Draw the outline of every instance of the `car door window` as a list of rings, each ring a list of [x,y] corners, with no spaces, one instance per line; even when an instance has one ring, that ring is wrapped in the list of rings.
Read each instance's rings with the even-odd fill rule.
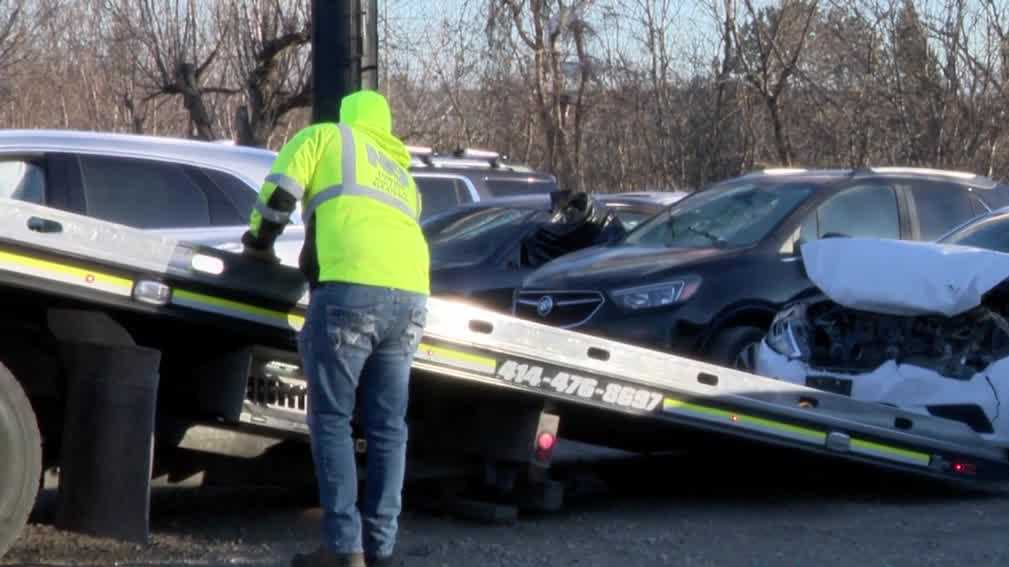
[[[97,156],[79,156],[84,192],[86,214],[96,218],[143,229],[205,227],[210,225],[210,208],[207,196],[180,165],[150,160]]]
[[[232,226],[243,225],[249,222],[252,209],[258,196],[258,192],[243,181],[233,175],[219,171],[205,168],[187,167],[186,170],[205,192],[208,201],[211,225],[216,226]]]
[[[912,195],[918,220],[921,240],[933,240],[973,217],[975,213],[969,193],[957,186],[937,182],[923,181],[915,181],[909,187]]]
[[[822,238],[827,235],[840,235],[852,237],[896,239],[900,238],[899,212],[896,195],[891,187],[880,185],[867,185],[847,189],[831,198],[820,206],[816,212],[816,236]],[[812,226],[808,218],[803,227],[803,239],[811,235]]]
[[[0,165],[0,197],[43,205],[45,201],[45,176],[42,168],[31,162],[19,160],[1,160]]]
[[[964,246],[971,246],[1005,253],[1009,253],[1009,217],[1002,216],[975,222],[969,226],[945,238],[942,242]]]
[[[415,181],[422,198],[422,209],[421,220],[434,214],[462,204],[472,202],[473,200],[464,182],[460,179],[455,178],[414,176]]]

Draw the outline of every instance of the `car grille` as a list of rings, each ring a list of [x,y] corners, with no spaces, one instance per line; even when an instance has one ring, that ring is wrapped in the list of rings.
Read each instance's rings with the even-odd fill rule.
[[[605,301],[602,294],[596,291],[545,291],[526,290],[518,293],[515,302],[514,310],[517,317],[556,326],[568,328],[580,326],[589,321],[601,307]]]
[[[246,400],[266,409],[302,415],[307,414],[307,382],[299,375],[294,374],[289,367],[280,363],[274,362],[264,365],[262,373],[254,373],[247,381]]]

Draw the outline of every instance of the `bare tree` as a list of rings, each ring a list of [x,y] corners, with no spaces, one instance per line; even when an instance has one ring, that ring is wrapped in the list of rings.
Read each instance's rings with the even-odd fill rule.
[[[130,55],[149,99],[161,97],[179,97],[189,116],[192,134],[199,138],[208,140],[216,138],[219,130],[210,94],[234,95],[238,90],[224,86],[222,73],[215,66],[227,40],[225,31],[218,28],[207,4],[193,0],[105,0],[105,10],[112,24],[105,40]]]
[[[941,150],[948,161],[962,167],[966,166],[992,175],[1009,173],[1004,161],[1006,157],[1005,140],[1009,127],[1005,122],[1009,116],[1009,34],[1009,6],[986,0],[979,11],[973,11],[964,0],[952,0],[946,5],[940,20],[929,23],[929,30],[943,48],[946,64],[943,69],[946,82],[946,102],[952,108],[946,128],[949,134],[943,137]]]
[[[311,23],[308,0],[218,0],[216,17],[219,29],[226,30],[228,41],[224,49],[231,78],[240,87],[243,96],[235,111],[235,125],[238,143],[243,145],[266,146],[279,121],[294,109],[307,107],[311,101],[311,82],[308,47],[311,33]]]
[[[581,126],[584,121],[584,103],[585,90],[591,76],[591,62],[586,45],[592,30],[588,23],[588,13],[594,4],[593,0],[573,0],[569,3],[561,0],[491,0],[489,8],[489,26],[492,42],[510,48],[512,54],[530,62],[531,72],[525,77],[531,89],[534,108],[544,140],[545,162],[549,168],[557,171],[558,176],[566,186],[577,189],[579,180],[575,170],[580,159]]]
[[[699,179],[699,184],[703,185],[714,175],[721,173],[719,164],[722,160],[723,146],[725,136],[727,116],[736,100],[734,95],[736,82],[732,74],[736,68],[738,57],[736,43],[734,39],[736,16],[738,8],[736,0],[721,0],[721,14],[717,2],[712,6],[720,32],[721,52],[720,56],[714,60],[712,65],[714,74],[715,89],[714,106],[709,128],[704,141],[704,157],[702,161]]]
[[[793,153],[783,114],[783,99],[799,64],[818,10],[818,2],[806,0],[782,0],[780,7],[768,7],[758,11],[751,0],[742,0],[749,20],[741,30],[738,24],[734,26],[733,35],[738,46],[738,68],[743,78],[757,92],[766,108],[774,136],[774,143],[778,160],[783,164],[792,164]]]
[[[0,77],[6,77],[10,75],[12,70],[26,62],[29,53],[28,46],[32,33],[39,24],[35,14],[31,13],[32,4],[27,0],[4,0],[0,5]],[[39,4],[34,8],[44,10],[49,7],[45,4]]]
[[[461,146],[490,148],[557,174],[565,188],[602,191],[703,186],[766,162],[823,166],[885,164],[959,168],[1009,178],[1009,7],[1004,0],[775,0],[702,0],[703,4],[658,0],[458,0],[449,11],[438,0],[389,0],[380,4],[381,87],[393,106],[396,132],[412,143],[444,150]],[[231,137],[244,144],[277,147],[309,119],[308,0],[0,0],[0,121],[4,127],[89,129],[204,138]]]

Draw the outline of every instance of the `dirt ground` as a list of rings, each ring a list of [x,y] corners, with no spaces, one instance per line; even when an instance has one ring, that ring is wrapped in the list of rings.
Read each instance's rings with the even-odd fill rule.
[[[610,487],[604,493],[571,496],[561,512],[523,515],[517,523],[506,525],[483,524],[425,511],[412,504],[417,492],[407,491],[399,549],[411,567],[547,566],[806,566],[1009,566],[1009,493],[1004,486],[978,490],[904,476],[860,465],[826,461],[785,452],[760,450],[713,458],[693,456],[623,459],[589,465]],[[305,497],[282,490],[246,489],[158,489],[153,499],[151,544],[124,544],[60,532],[39,515],[10,553],[1,561],[1,565],[284,566],[293,552],[316,546],[319,512]]]

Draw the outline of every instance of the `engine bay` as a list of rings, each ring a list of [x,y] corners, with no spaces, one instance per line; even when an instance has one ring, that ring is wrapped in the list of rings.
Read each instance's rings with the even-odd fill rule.
[[[981,305],[954,317],[937,315],[897,316],[850,309],[827,299],[807,305],[804,320],[804,333],[808,338],[809,364],[820,369],[849,373],[859,373],[872,371],[888,360],[928,368],[948,378],[967,380],[996,361],[1009,356],[1009,281],[988,292]]]

